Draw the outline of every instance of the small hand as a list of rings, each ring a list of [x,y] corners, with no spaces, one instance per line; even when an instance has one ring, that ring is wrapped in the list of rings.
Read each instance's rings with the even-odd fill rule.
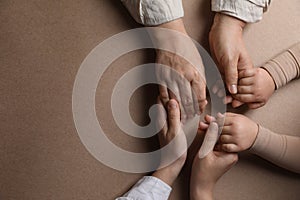
[[[254,109],[258,108],[266,104],[270,97],[271,97],[275,90],[275,84],[271,76],[265,69],[261,68],[252,68],[254,69],[249,69],[241,71],[239,74],[240,79],[239,81],[238,90],[238,94],[234,95],[233,96],[232,106],[234,107],[238,107],[239,106],[243,103],[247,103],[249,108]]]
[[[226,115],[218,114],[217,119],[216,119],[219,125],[222,129],[222,131],[221,135],[219,139],[219,146],[223,151],[230,152],[238,152],[246,150],[250,148],[253,144],[254,143],[258,133],[258,125],[254,122],[245,116],[239,114],[229,113],[224,114]]]

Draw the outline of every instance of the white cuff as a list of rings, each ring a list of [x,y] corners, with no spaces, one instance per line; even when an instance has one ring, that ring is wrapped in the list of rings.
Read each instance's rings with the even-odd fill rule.
[[[132,188],[131,190],[130,190],[122,197],[117,198],[116,200],[166,200],[168,199],[172,189],[169,185],[165,183],[161,180],[155,177],[151,176],[145,176],[137,182]]]
[[[137,22],[147,26],[153,26],[162,24],[180,18],[184,16],[184,13],[182,4],[182,0],[121,0],[132,16]]]
[[[235,17],[242,20],[246,22],[256,22],[261,20],[262,18],[263,12],[265,12],[270,4],[272,0],[212,0],[212,11],[219,12]]]

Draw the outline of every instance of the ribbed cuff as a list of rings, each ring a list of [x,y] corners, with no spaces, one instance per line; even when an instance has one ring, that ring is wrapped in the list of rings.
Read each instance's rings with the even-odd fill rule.
[[[269,73],[272,77],[275,83],[277,89],[285,85],[292,80],[300,77],[300,43],[298,43],[283,53],[279,55],[273,59],[269,61],[264,65],[261,67],[263,68],[269,72]]]
[[[257,137],[254,143],[250,149],[249,148],[249,152],[253,153],[274,163],[278,162],[278,161],[282,160],[285,155],[287,148],[287,138],[282,135],[273,133],[272,131],[259,125],[259,129]]]

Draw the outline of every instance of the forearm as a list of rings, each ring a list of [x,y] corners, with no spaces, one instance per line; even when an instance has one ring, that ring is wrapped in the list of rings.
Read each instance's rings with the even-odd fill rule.
[[[277,89],[285,85],[292,80],[300,77],[300,42],[298,43],[282,53],[266,63],[263,67],[263,68],[269,72],[273,79]]]
[[[254,153],[263,158],[279,166],[294,172],[300,173],[300,158],[298,153],[300,148],[300,137],[277,134],[261,126],[259,126],[259,131],[256,139],[253,145],[250,150],[250,152]]]

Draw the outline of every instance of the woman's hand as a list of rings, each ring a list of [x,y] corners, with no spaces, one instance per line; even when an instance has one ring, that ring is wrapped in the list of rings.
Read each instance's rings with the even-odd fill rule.
[[[210,151],[204,158],[200,150],[196,155],[193,163],[190,184],[190,196],[192,200],[200,199],[207,200],[213,200],[213,189],[218,179],[232,167],[236,163],[238,159],[238,155],[234,153],[229,153],[218,151]],[[205,136],[215,140],[214,143],[216,143],[218,138],[218,127],[217,123],[213,122],[209,125]]]
[[[178,103],[172,98],[167,104],[167,121],[163,128],[159,134],[159,140],[161,147],[168,145],[172,141],[173,148],[169,149],[162,157],[162,164],[169,158],[178,158],[175,161],[167,166],[156,171],[153,175],[154,176],[162,180],[169,185],[172,185],[175,180],[180,172],[185,162],[187,155],[187,143],[185,135],[183,131],[181,122],[180,121],[180,111]],[[163,112],[160,112],[158,122],[159,124],[165,120]],[[161,106],[163,104],[159,98],[158,102]]]

